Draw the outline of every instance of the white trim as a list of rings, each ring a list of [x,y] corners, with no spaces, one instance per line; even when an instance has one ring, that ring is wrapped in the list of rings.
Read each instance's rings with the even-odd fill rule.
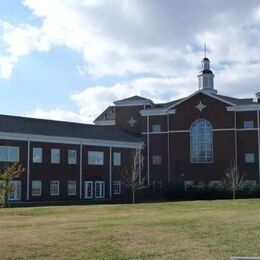
[[[30,140],[27,141],[27,147],[28,145],[27,150],[27,197],[26,197],[28,202],[29,198],[30,198]]]
[[[167,116],[167,156],[168,162],[167,166],[168,176],[167,175],[168,179],[168,183],[170,183],[170,142],[169,138],[170,140],[169,125],[169,113]]]
[[[84,198],[87,199],[92,199],[93,197],[93,181],[85,181],[84,184]],[[87,183],[88,184],[90,184],[91,190],[91,194],[92,195],[88,196],[88,192],[86,192]]]
[[[175,114],[176,112],[175,108],[174,110],[168,110],[167,108],[165,109],[157,108],[159,109],[153,108],[155,109],[151,109],[141,110],[140,113],[142,116],[153,116],[162,115]]]
[[[109,187],[110,185],[109,196],[111,200],[112,197],[112,148],[110,145],[109,150]]]
[[[147,116],[147,130],[146,128],[147,132],[147,180],[149,186],[150,183],[150,135],[149,137],[150,129],[149,116]]]
[[[177,106],[178,105],[186,101],[196,95],[200,93],[201,93],[208,96],[218,100],[224,103],[228,104],[232,106],[235,106],[235,104],[225,100],[221,98],[211,94],[203,92],[203,90],[199,90],[190,95],[185,98],[184,98],[170,106],[170,107],[167,108],[170,109]]]
[[[260,183],[260,117],[259,113],[260,115],[260,111],[257,111],[257,119],[258,135],[258,160],[259,176],[259,185]]]
[[[95,120],[94,123],[96,125],[104,126],[111,125],[115,125],[115,120]]]
[[[75,144],[80,144],[93,146],[97,146],[110,147],[108,146],[127,148],[142,148],[143,146],[143,142],[129,142],[102,140],[104,139],[86,139],[82,138],[64,137],[56,136],[42,135],[24,134],[16,133],[4,132],[0,132],[0,139],[15,140],[26,141],[30,140],[32,142],[41,142],[54,143]]]
[[[239,105],[232,107],[227,107],[227,111],[239,111],[237,112],[244,111],[259,111],[260,109],[260,104],[252,104],[250,105]]]
[[[115,101],[114,104],[118,107],[122,107],[137,106],[152,105],[153,105],[155,104],[151,101],[153,100],[134,100],[126,101],[128,100],[124,101],[124,100],[122,101],[118,100],[120,101]]]
[[[149,132],[149,134],[153,135],[156,134],[154,135],[159,134],[166,134],[169,132],[167,131],[163,131],[159,132]],[[147,132],[142,132],[143,135],[147,134]]]
[[[105,198],[105,182],[103,181],[96,181],[94,182],[95,184],[95,199],[101,199]],[[100,186],[100,193],[98,197],[96,193],[97,188],[97,184],[101,185]]]
[[[80,173],[79,171],[80,177],[80,190],[79,188],[80,195],[80,199],[82,199],[82,188],[83,190],[82,183],[82,144],[80,144]]]

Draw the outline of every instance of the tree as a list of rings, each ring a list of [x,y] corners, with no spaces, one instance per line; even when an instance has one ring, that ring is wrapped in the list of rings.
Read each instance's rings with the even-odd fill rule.
[[[125,168],[121,174],[122,180],[123,185],[129,187],[131,191],[132,195],[132,202],[134,205],[135,201],[135,197],[136,191],[142,189],[146,187],[145,183],[147,179],[146,176],[142,177],[141,172],[142,174],[143,163],[143,159],[142,154],[140,149],[136,149],[136,150],[132,152],[132,159],[130,169],[129,168]]]
[[[243,186],[244,182],[244,175],[239,173],[241,172],[239,170],[237,167],[235,162],[231,162],[229,167],[226,172],[226,175],[224,179],[224,185],[232,191],[232,195],[233,199],[236,199],[236,194],[237,190]]]
[[[9,164],[5,166],[0,174],[0,179],[1,183],[0,186],[0,203],[2,207],[7,207],[9,206],[8,199],[8,195],[10,191],[11,188],[10,187],[9,182],[13,179],[20,177],[21,175],[25,170],[25,168],[23,168],[21,164],[17,163],[12,163],[14,164]]]

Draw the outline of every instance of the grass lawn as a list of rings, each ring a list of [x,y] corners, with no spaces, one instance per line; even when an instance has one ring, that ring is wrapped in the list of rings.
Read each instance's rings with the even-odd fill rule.
[[[222,201],[205,201],[161,203],[129,205],[59,206],[31,208],[0,209],[0,259],[24,259],[115,259],[178,259],[185,260],[194,259],[198,260],[211,259],[229,259],[233,255],[249,255],[253,256],[260,255],[260,199],[252,200]]]

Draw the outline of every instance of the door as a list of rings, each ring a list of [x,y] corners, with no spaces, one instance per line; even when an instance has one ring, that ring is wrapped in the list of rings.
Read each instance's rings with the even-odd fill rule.
[[[93,197],[93,182],[91,181],[85,181],[85,198],[88,199],[92,199]]]
[[[10,181],[9,184],[10,189],[9,192],[9,200],[21,200],[21,181]]]
[[[105,186],[104,181],[96,181],[95,184],[95,198],[104,198],[105,194]]]

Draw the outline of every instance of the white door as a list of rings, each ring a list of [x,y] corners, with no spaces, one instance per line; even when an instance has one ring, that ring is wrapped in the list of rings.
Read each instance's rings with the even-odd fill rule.
[[[104,181],[96,181],[95,184],[95,198],[104,198],[105,196],[105,185]]]
[[[86,199],[90,199],[93,198],[93,182],[91,181],[85,181],[85,197]]]
[[[21,200],[21,181],[10,181],[9,184],[10,189],[9,192],[9,200]]]

